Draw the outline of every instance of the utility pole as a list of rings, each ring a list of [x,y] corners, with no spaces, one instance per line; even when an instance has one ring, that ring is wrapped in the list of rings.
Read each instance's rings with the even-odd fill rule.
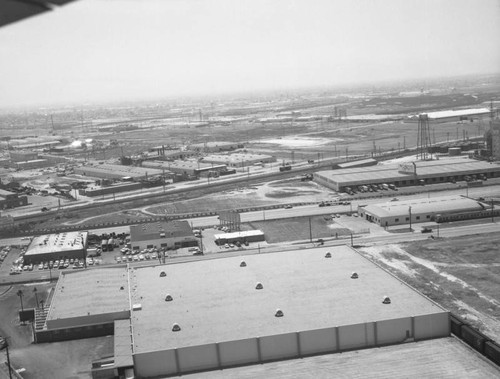
[[[9,338],[5,337],[3,347],[1,344],[0,346],[0,350],[6,349],[7,367],[8,365],[9,375],[9,379],[12,379],[12,371],[10,361],[9,349],[7,348],[9,347],[8,343],[8,339]]]
[[[409,221],[410,233],[412,230],[412,219],[411,206],[409,206]]]
[[[312,244],[312,228],[311,221],[311,217],[309,217],[309,227],[310,241]]]
[[[495,200],[491,199],[491,208],[492,222],[494,222],[494,201]]]
[[[38,292],[36,287],[34,287],[33,291],[35,295],[36,302],[36,306],[38,309],[39,305],[38,299],[37,295],[37,291]]]

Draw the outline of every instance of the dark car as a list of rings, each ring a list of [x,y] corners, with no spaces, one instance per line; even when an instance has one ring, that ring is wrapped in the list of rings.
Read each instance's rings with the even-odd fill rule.
[[[428,227],[422,227],[421,233],[430,233],[432,232],[432,228]]]

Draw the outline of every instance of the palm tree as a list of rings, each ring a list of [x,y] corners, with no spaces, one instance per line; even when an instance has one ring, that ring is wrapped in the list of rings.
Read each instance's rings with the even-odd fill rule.
[[[22,311],[24,311],[22,297],[23,299],[23,291],[20,289],[19,289],[16,294],[18,295],[16,296],[19,296],[21,304]]]

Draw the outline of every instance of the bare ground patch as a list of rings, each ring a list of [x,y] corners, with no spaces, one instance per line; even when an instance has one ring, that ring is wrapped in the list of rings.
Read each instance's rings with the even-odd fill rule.
[[[401,245],[374,246],[361,249],[362,253],[366,255],[444,307],[456,314],[466,319],[473,325],[498,341],[500,340],[500,258],[498,254],[498,247],[500,243],[500,237],[495,234],[472,236],[461,238],[419,241]]]
[[[248,229],[258,229],[264,231],[267,243],[277,243],[290,241],[305,240],[310,239],[311,235],[313,240],[320,238],[326,238],[351,234],[348,228],[337,228],[333,229],[328,226],[333,222],[324,220],[324,217],[311,217],[311,227],[309,230],[309,217],[301,217],[279,220],[272,220],[247,223]]]

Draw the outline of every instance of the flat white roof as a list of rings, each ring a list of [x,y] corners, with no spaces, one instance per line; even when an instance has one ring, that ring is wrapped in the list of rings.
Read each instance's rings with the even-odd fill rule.
[[[384,181],[388,183],[395,181],[419,179],[430,177],[462,175],[468,174],[471,175],[480,172],[487,172],[500,171],[500,165],[482,161],[478,161],[466,158],[449,161],[442,161],[438,160],[432,161],[423,161],[415,162],[417,176],[410,174],[399,172],[399,164],[392,164],[361,167],[333,170],[317,171],[314,176],[335,182],[341,185],[358,185],[361,183],[382,182]]]
[[[60,276],[52,299],[47,320],[54,320],[75,317],[79,317],[109,313],[130,310],[129,303],[128,274],[126,268],[120,267],[113,268],[102,268],[87,270],[70,271]]]
[[[426,113],[430,119],[435,119],[453,117],[466,116],[480,114],[487,114],[491,111],[487,108],[477,108],[475,109],[450,110],[431,112]],[[418,118],[418,115],[412,117]]]
[[[431,214],[448,213],[464,211],[479,211],[484,209],[479,202],[469,198],[458,196],[452,196],[450,197],[437,197],[399,201],[392,201],[381,203],[368,205],[363,208],[368,212],[375,214],[380,217],[387,217],[394,216],[409,215],[409,208],[411,207],[412,214]]]
[[[260,230],[250,230],[248,231],[242,231],[227,233],[219,234],[215,234],[214,237],[216,240],[219,239],[225,239],[242,238],[254,236],[260,236],[265,234]]]
[[[328,327],[446,312],[440,307],[346,245],[257,255],[198,261],[187,263],[131,268],[130,277],[132,304],[141,304],[141,309],[131,312],[135,353],[200,345],[208,343],[228,341]],[[176,332],[171,331],[173,323],[178,323],[182,331]],[[284,317],[276,318],[275,313],[278,307],[284,312]],[[387,294],[393,303],[385,305],[382,301]],[[354,270],[360,275],[358,279],[349,278]],[[255,289],[257,282],[262,282],[263,290]],[[173,296],[173,301],[164,301],[167,294]],[[242,260],[246,261],[247,267],[239,267]],[[333,258],[325,258],[326,252],[331,252]],[[160,277],[161,271],[166,271],[166,276]]]
[[[29,246],[25,254],[29,256],[34,255],[41,254],[54,253],[64,251],[74,251],[83,250],[86,246],[88,232],[63,232],[65,233],[52,234],[37,236],[34,237]]]

